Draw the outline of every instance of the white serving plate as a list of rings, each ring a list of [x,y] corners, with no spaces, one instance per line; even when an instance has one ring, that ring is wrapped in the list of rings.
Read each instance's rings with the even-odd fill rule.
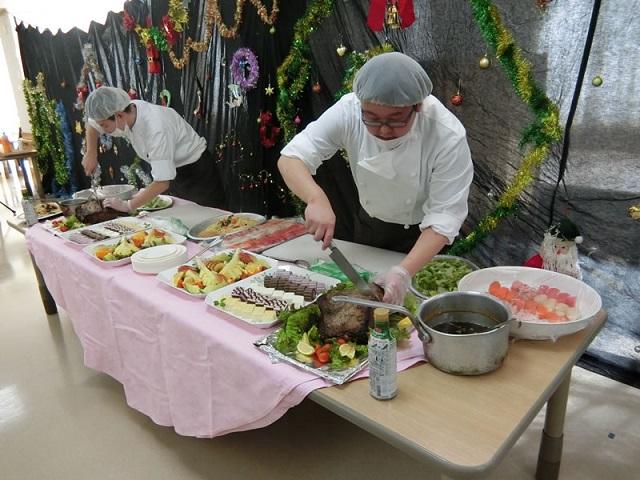
[[[341,282],[339,280],[292,265],[281,265],[276,268],[267,270],[248,278],[222,288],[208,294],[205,299],[205,303],[209,306],[240,320],[245,323],[260,328],[269,328],[279,323],[278,319],[271,321],[260,321],[249,316],[229,311],[219,306],[213,303],[218,301],[223,297],[230,296],[234,288],[239,287],[247,288],[264,287],[264,280],[265,276],[274,274],[277,270],[288,271],[293,274],[307,277],[312,281],[324,283],[328,289]],[[299,306],[307,306],[315,300],[309,301],[303,301]]]
[[[251,220],[256,220],[259,224],[265,222],[266,218],[265,216],[253,213],[226,213],[228,214],[217,215],[193,226],[186,235],[190,238],[197,241],[204,240],[210,240],[217,237],[223,237],[228,234],[209,236],[201,236],[200,233],[209,226],[221,219],[228,216],[233,215],[237,217],[245,218]],[[249,227],[240,229],[227,233],[229,234],[239,232]]]
[[[191,297],[202,298],[206,297],[208,293],[193,294],[184,289],[176,287],[173,283],[173,277],[181,265],[188,265],[194,267],[196,266],[196,261],[194,259],[187,263],[182,263],[172,268],[161,271],[158,275],[158,280],[171,288]],[[269,265],[269,269],[267,271],[277,266],[278,265],[278,261],[268,257],[245,250],[241,249],[241,251],[252,255],[258,259],[262,260]],[[223,249],[223,250],[207,252],[199,257],[203,260],[209,259],[221,253],[233,253],[236,249]],[[236,286],[240,282],[236,282],[229,285],[230,286]],[[247,280],[254,277],[250,277],[241,281]],[[255,275],[259,275],[265,272],[261,272]]]
[[[157,274],[165,269],[176,267],[186,261],[188,257],[187,253],[187,249],[184,245],[176,244],[167,244],[143,249],[135,253],[131,257],[131,262],[133,270],[138,273],[145,274]]]
[[[65,232],[59,232],[58,235],[73,243],[81,245],[86,245],[93,244],[97,242],[104,242],[108,240],[97,240],[83,236],[80,232],[84,230],[90,230],[107,236],[111,239],[117,238],[126,235],[130,235],[137,231],[147,229],[152,227],[152,223],[143,219],[132,217],[117,217],[115,219],[83,227]],[[121,233],[104,227],[113,223],[119,223],[123,225],[130,225],[134,231],[126,233]]]
[[[139,211],[157,211],[165,209],[171,207],[173,204],[173,199],[171,196],[163,195],[158,195],[158,199],[163,201],[164,202],[165,202],[164,206],[161,206],[153,208],[149,208],[142,206],[137,209]]]
[[[111,267],[117,267],[131,263],[131,256],[126,258],[112,261],[105,261],[101,260],[95,256],[96,249],[102,246],[107,246],[114,245],[120,242],[123,237],[129,237],[133,234],[127,234],[119,237],[89,245],[83,248],[82,251],[96,262],[104,266]],[[155,228],[157,230],[161,230],[171,237],[173,241],[172,244],[180,244],[186,241],[186,237],[172,232],[167,232],[164,230]],[[151,230],[151,228],[148,228],[144,231]]]
[[[458,286],[459,291],[475,291],[487,293],[491,282],[496,281],[509,285],[518,280],[534,287],[545,284],[559,289],[576,297],[576,305],[580,318],[572,321],[552,323],[544,321],[523,321],[517,320],[512,323],[511,335],[517,338],[539,340],[555,340],[560,337],[574,333],[586,328],[600,310],[602,306],[602,301],[600,296],[593,288],[581,281],[569,276],[548,270],[526,267],[507,266],[487,268],[471,272],[460,280]]]

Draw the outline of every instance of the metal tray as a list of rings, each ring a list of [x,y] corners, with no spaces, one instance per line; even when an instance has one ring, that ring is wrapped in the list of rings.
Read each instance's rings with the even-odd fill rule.
[[[266,218],[265,216],[253,213],[231,213],[229,214],[224,214],[213,217],[199,223],[190,228],[187,235],[190,239],[198,241],[203,240],[210,240],[217,237],[223,237],[228,234],[235,233],[244,230],[255,225],[253,225],[238,229],[229,232],[223,233],[217,235],[205,236],[201,234],[206,228],[225,217],[233,216],[251,220],[256,220],[258,224],[265,222]]]
[[[349,380],[368,365],[368,358],[362,358],[356,366],[339,370],[334,370],[327,366],[317,368],[299,361],[280,352],[275,347],[275,343],[279,329],[278,329],[268,335],[254,342],[255,346],[268,355],[273,362],[283,362],[288,363],[302,370],[306,371],[331,382],[335,384],[343,384]]]

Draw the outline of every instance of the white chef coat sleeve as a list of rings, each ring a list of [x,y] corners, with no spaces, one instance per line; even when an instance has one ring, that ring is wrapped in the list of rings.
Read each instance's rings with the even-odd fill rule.
[[[318,119],[308,124],[306,128],[295,136],[281,151],[282,155],[297,158],[304,162],[313,176],[322,162],[332,157],[339,149],[344,147],[347,116],[348,110],[344,102],[339,101],[325,111]]]
[[[465,137],[460,137],[442,150],[439,154],[428,186],[429,195],[423,206],[424,216],[420,226],[421,231],[430,227],[436,232],[448,238],[449,244],[453,243],[468,213],[468,199],[469,191],[473,178],[473,167],[469,147]]]
[[[151,166],[151,175],[155,181],[167,181],[175,179],[177,173],[175,163],[175,151],[176,147],[170,139],[168,135],[158,132],[149,138],[148,149],[148,158],[146,159]]]

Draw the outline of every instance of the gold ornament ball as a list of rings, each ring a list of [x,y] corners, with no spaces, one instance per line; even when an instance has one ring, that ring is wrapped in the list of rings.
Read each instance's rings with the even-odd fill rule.
[[[345,46],[344,45],[340,45],[336,50],[337,54],[342,57],[343,56],[344,56],[347,50]]]
[[[600,75],[596,76],[592,79],[592,85],[596,87],[600,87],[603,83],[603,79]]]
[[[491,66],[491,62],[489,58],[485,55],[479,61],[479,67],[482,69],[486,69],[490,67]]]

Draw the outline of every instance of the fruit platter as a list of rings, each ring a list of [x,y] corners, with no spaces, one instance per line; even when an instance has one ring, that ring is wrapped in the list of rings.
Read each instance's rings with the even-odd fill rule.
[[[75,228],[69,228],[63,231],[60,223],[56,231],[53,225],[47,229],[71,242],[82,245],[86,245],[108,240],[125,235],[132,234],[138,231],[150,228],[152,225],[151,223],[135,217],[122,217],[91,225],[79,225]]]
[[[197,257],[187,264],[163,271],[158,274],[158,279],[163,283],[189,296],[205,297],[210,293],[278,265],[275,260],[240,249],[226,249],[210,257],[201,259]]]
[[[288,309],[278,314],[278,318],[282,323],[282,327],[253,343],[262,351],[275,360],[286,362],[336,384],[343,384],[364,368],[368,362],[368,341],[369,327],[372,313],[370,308],[352,304],[332,302],[331,298],[336,295],[362,296],[350,282],[337,284],[314,302],[297,309]],[[397,341],[399,350],[403,349],[413,327],[410,319],[399,314],[390,315],[392,333]],[[416,305],[414,295],[408,295],[405,305],[410,311],[415,311]]]
[[[132,235],[128,235],[87,246],[83,250],[83,252],[102,265],[114,267],[131,263],[131,256],[140,250],[156,246],[169,244],[182,243],[187,239],[183,236],[154,228],[137,231]]]
[[[555,340],[560,337],[574,333],[586,327],[602,307],[601,297],[593,288],[581,281],[569,276],[548,270],[525,267],[493,267],[472,272],[460,280],[457,288],[462,291],[477,291],[491,294],[509,306],[515,319],[512,325],[510,334],[516,338],[540,340]]]
[[[270,269],[252,277],[209,294],[205,300],[207,305],[229,314],[243,322],[262,328],[268,328],[278,323],[286,310],[298,309],[310,304],[319,296],[338,283],[335,279],[311,272],[292,265],[285,265]]]

